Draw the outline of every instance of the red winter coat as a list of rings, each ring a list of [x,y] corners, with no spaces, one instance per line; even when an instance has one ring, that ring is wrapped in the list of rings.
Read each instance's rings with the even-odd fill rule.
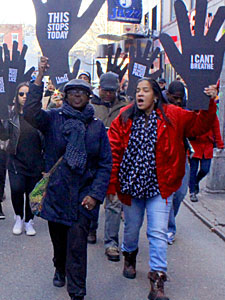
[[[216,147],[220,149],[224,148],[224,144],[221,137],[218,117],[216,116],[213,123],[212,128],[206,133],[202,135],[198,136],[193,140],[190,141],[193,148],[195,152],[194,153],[193,157],[196,158],[202,159],[203,157],[207,159],[209,159],[213,158],[213,149],[214,143],[216,143]]]
[[[157,113],[159,117],[157,121],[157,132],[156,155],[156,169],[159,188],[162,198],[166,199],[180,187],[185,171],[185,164],[186,156],[184,144],[184,137],[196,136],[208,131],[216,115],[216,105],[212,99],[208,111],[200,111],[199,113],[188,111],[176,106],[165,104],[163,108],[167,117],[170,121],[170,125],[164,118],[161,112],[158,108]],[[107,194],[113,194],[117,193],[120,200],[125,204],[130,205],[131,203],[131,196],[129,195],[122,194],[120,190],[120,184],[118,178],[119,167],[120,167],[125,149],[127,148],[131,131],[132,121],[130,118],[126,123],[123,123],[120,116],[122,111],[125,111],[130,105],[121,110],[120,114],[112,123],[108,132],[108,135],[111,147],[113,159],[113,165],[110,182]]]

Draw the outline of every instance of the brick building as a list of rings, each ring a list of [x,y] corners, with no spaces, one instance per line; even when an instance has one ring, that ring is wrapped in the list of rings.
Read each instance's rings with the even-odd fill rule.
[[[4,42],[5,43],[7,44],[10,51],[11,51],[12,47],[13,41],[17,41],[19,45],[18,46],[19,50],[21,51],[23,44],[23,25],[21,24],[0,24],[0,46],[2,46]]]

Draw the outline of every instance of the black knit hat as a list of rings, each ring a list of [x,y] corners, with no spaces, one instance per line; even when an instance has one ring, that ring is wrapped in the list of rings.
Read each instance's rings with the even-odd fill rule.
[[[81,75],[85,75],[89,80],[89,83],[91,83],[91,74],[89,72],[85,71],[84,71],[80,73],[78,77],[79,80]]]
[[[72,79],[72,80],[66,83],[64,87],[64,92],[66,93],[68,90],[77,88],[79,89],[86,90],[90,96],[91,93],[92,95],[92,89],[91,85],[87,82],[83,80],[79,79]]]

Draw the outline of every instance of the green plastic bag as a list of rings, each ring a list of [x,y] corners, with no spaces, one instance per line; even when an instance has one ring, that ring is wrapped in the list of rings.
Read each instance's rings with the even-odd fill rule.
[[[47,191],[47,187],[49,182],[50,177],[54,172],[59,164],[62,160],[63,157],[60,157],[60,158],[56,163],[51,169],[48,173],[45,173],[42,179],[38,182],[37,183],[34,188],[29,195],[29,201],[31,210],[34,215],[39,216],[40,216],[42,210],[44,199],[46,195]]]

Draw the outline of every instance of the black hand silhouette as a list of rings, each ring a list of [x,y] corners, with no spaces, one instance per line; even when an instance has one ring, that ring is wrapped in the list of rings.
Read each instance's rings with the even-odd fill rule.
[[[4,63],[9,66],[8,71],[8,93],[7,91],[8,99],[8,105],[13,105],[13,100],[15,96],[15,93],[17,85],[22,82],[30,81],[32,73],[33,73],[35,69],[34,67],[30,68],[25,74],[26,61],[24,59],[28,48],[27,45],[23,45],[23,47],[21,53],[18,49],[18,44],[15,40],[13,43],[12,55],[12,59],[10,61],[10,55],[7,44],[4,44],[3,47],[4,47],[5,59]]]
[[[44,56],[48,57],[50,66],[49,74],[53,82],[56,86],[68,81],[69,80],[76,77],[78,71],[77,67],[79,60],[74,66],[75,71],[71,74],[69,69],[68,56],[70,50],[83,35],[84,35],[91,25],[105,0],[94,0],[80,18],[78,15],[82,0],[48,0],[46,4],[39,0],[32,0],[35,7],[37,21],[36,26],[37,37]]]
[[[7,95],[8,89],[8,72],[9,68],[8,59],[9,52],[4,52],[4,60],[3,57],[3,49],[4,48],[0,47],[0,119],[4,119],[4,120],[8,119],[8,93]],[[6,63],[4,62],[6,59]]]
[[[118,60],[121,54],[121,50],[122,51],[120,47],[117,48],[116,54],[114,60],[114,62],[112,63],[113,47],[109,47],[108,50],[108,55],[107,68],[106,72],[108,72],[110,71],[115,73],[119,75],[119,81],[121,82],[122,79],[127,70],[128,66],[128,64],[127,64],[122,68],[127,57],[127,54],[124,55],[122,59],[120,64],[118,64]],[[102,66],[101,68],[101,63],[98,61],[96,61],[97,69],[97,73],[99,78],[103,73]]]
[[[135,54],[135,50],[134,46],[131,46],[129,50],[130,63],[129,64],[129,79],[127,91],[127,95],[133,97],[134,99],[135,95],[135,91],[137,83],[138,80],[143,77],[151,77],[152,79],[156,79],[162,74],[163,70],[161,69],[160,69],[155,72],[150,74],[149,71],[154,61],[157,57],[160,51],[158,47],[154,50],[150,57],[149,56],[149,52],[151,45],[152,44],[150,40],[148,40],[145,50],[143,55],[142,56],[141,49],[141,41],[137,39],[137,48],[136,57]]]
[[[180,0],[176,0],[175,5],[175,10],[179,29],[182,48],[182,54],[177,48],[171,37],[163,32],[159,38],[167,54],[170,61],[177,73],[179,73],[186,83],[188,90],[188,108],[193,109],[208,109],[209,97],[204,94],[204,88],[212,84],[216,84],[221,72],[225,46],[225,34],[219,41],[215,41],[218,32],[225,19],[225,7],[220,7],[217,12],[206,35],[204,35],[205,25],[205,20],[207,9],[207,0],[196,0],[195,33],[193,37],[191,33],[190,25],[185,4]]]

